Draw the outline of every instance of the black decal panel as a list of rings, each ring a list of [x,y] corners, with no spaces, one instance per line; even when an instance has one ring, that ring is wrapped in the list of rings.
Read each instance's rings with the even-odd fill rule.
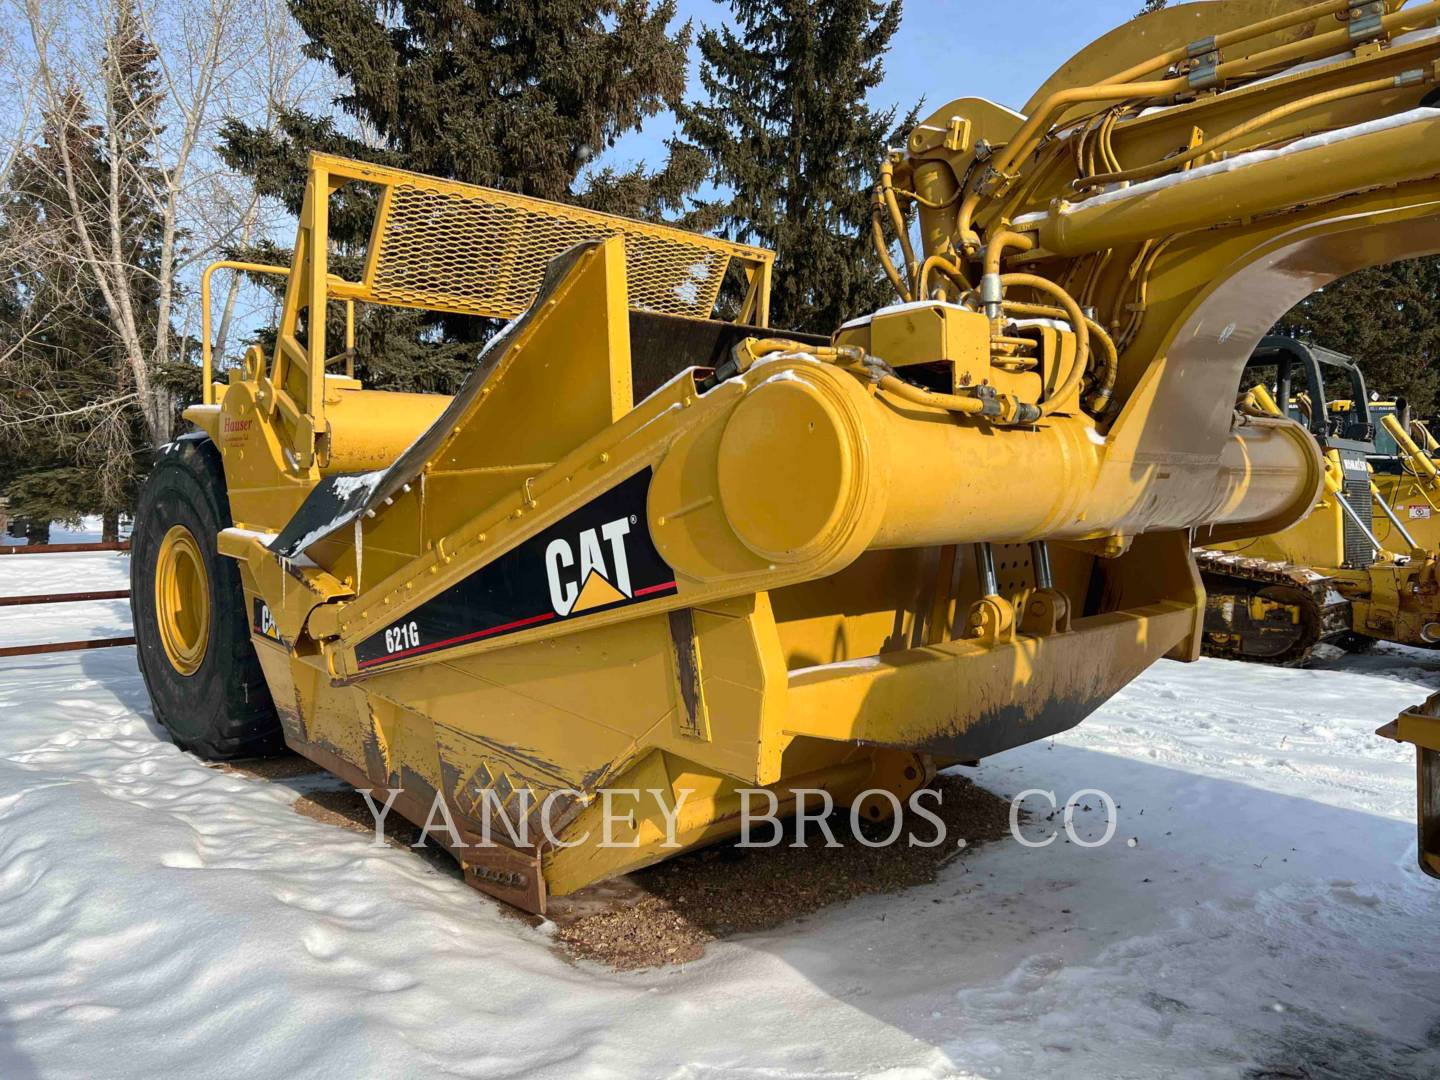
[[[252,629],[253,633],[288,648],[288,644],[279,632],[268,606],[260,597],[254,597],[252,611]]]
[[[520,631],[674,594],[677,589],[674,573],[658,553],[648,531],[645,510],[652,469],[646,468],[364,640],[355,650],[359,669],[372,669],[386,663]]]

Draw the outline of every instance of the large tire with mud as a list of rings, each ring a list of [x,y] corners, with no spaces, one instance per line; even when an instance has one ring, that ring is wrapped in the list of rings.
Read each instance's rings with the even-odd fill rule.
[[[252,643],[238,571],[233,560],[218,556],[216,542],[219,531],[232,523],[220,454],[207,436],[187,434],[161,451],[139,498],[131,549],[131,605],[139,664],[156,717],[179,746],[211,761],[262,756],[283,750],[281,728]]]

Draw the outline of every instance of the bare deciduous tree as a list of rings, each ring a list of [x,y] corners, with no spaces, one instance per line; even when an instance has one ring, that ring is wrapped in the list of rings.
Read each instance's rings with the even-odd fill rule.
[[[267,229],[266,210],[249,185],[230,178],[211,151],[219,124],[229,114],[267,122],[310,88],[292,22],[282,0],[97,0],[87,10],[59,0],[3,0],[13,9],[32,70],[30,107],[101,141],[104,166],[97,177],[77,156],[70,139],[58,139],[58,168],[63,184],[65,215],[76,249],[74,256],[101,293],[123,362],[114,395],[137,404],[149,438],[157,444],[170,439],[173,409],[156,373],[186,356],[195,320],[186,293],[202,266],[227,247],[248,242]],[[146,214],[154,245],[136,244],[136,213]],[[238,286],[231,285],[221,332],[228,332]],[[137,78],[132,67],[143,52],[150,74]]]

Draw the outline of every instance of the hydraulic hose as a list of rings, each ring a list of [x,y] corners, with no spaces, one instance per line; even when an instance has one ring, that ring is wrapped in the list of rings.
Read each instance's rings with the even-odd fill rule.
[[[944,199],[938,201],[927,198],[914,191],[893,187],[892,181],[892,189],[896,195],[911,199],[928,209],[936,210],[945,209],[955,204],[960,197],[961,192],[958,187]]]
[[[1348,10],[1351,0],[1328,0],[1317,4],[1232,30],[1215,36],[1214,47],[1218,50],[1314,19]],[[1115,75],[1103,80],[1101,85],[1124,82],[1183,61],[1189,57],[1189,45],[1176,48],[1134,65]]]
[[[1000,275],[1000,265],[1006,249],[1014,248],[1022,252],[1033,250],[1036,245],[1034,238],[1024,234],[1002,230],[991,237],[986,247],[982,264],[983,272],[980,284],[980,296],[987,316],[996,321],[1000,316],[1003,291]]]
[[[1040,403],[1040,416],[1050,415],[1059,403],[1073,392],[1088,364],[1089,358],[1089,321],[1069,293],[1047,279],[1028,273],[1008,273],[1000,276],[999,281],[1002,290],[1012,287],[1023,287],[1046,293],[1056,300],[1067,313],[1076,336],[1076,352],[1074,361],[1063,384]]]
[[[1120,119],[1122,109],[1112,109],[1106,115],[1100,126],[1098,133],[1098,150],[1106,168],[1118,171],[1122,168],[1114,152],[1112,138],[1113,132]]]
[[[957,285],[962,295],[972,288],[960,267],[943,255],[936,254],[926,257],[920,269],[917,295],[922,299],[930,299],[929,278],[932,270],[939,270],[948,277]]]
[[[1091,339],[1099,341],[1103,360],[1099,377],[1089,403],[1090,410],[1097,418],[1103,416],[1111,404],[1115,385],[1118,377],[1118,350],[1109,333],[1097,322],[1087,316],[1086,321]],[[1002,305],[1004,311],[1018,315],[1069,320],[1068,312],[1062,308],[1019,301],[1005,300]]]
[[[805,354],[856,372],[874,381],[879,390],[914,404],[969,416],[987,416],[1000,423],[1029,423],[1039,418],[1041,409],[1027,403],[1016,401],[1008,395],[997,394],[990,398],[933,392],[911,384],[898,377],[889,365],[856,346],[818,346],[780,338],[745,339],[735,349],[739,371],[747,370],[763,356],[777,352]]]
[[[1395,76],[1339,88],[1286,103],[1249,119],[1180,154],[1141,166],[1121,171],[1098,174],[1075,180],[1072,186],[1081,189],[1126,181],[1138,181],[1157,177],[1203,157],[1238,139],[1294,114],[1352,97],[1394,88],[1398,86],[1428,81],[1421,69],[1412,74]]]
[[[882,375],[876,383],[879,389],[909,402],[929,407],[941,409],[965,415],[979,415],[985,411],[985,403],[981,398],[932,392],[906,382],[894,375]]]
[[[1003,180],[1014,165],[1030,153],[1040,131],[1048,130],[1053,114],[1071,105],[1089,101],[1122,101],[1137,98],[1164,97],[1188,85],[1186,78],[1179,77],[1169,80],[1118,85],[1101,85],[1073,88],[1052,94],[1043,105],[1025,124],[990,167],[991,172]],[[973,216],[985,195],[972,189],[961,202],[956,227],[960,243],[967,252],[978,250],[979,241],[972,228]]]
[[[911,302],[914,298],[908,286],[891,259],[884,231],[883,221],[885,210],[880,189],[878,185],[873,194],[871,218],[873,245],[883,270],[903,302]]]
[[[893,185],[894,162],[887,158],[881,165],[880,174],[880,189],[893,227],[896,231],[905,265],[905,277],[907,282],[916,283],[918,279],[919,264],[909,237],[904,217],[900,210]]]
[[[862,362],[867,354],[857,346],[826,346],[800,342],[790,339],[776,338],[746,338],[735,346],[736,369],[740,372],[746,371],[763,357],[774,353],[797,354],[812,356],[821,361],[845,365]]]
[[[992,163],[991,172],[1003,184],[1013,168],[1028,156],[1059,113],[1073,105],[1089,102],[1160,98],[1189,88],[1189,79],[1183,75],[1164,80],[1131,83],[1107,82],[1057,91],[1046,98]],[[1219,64],[1215,69],[1216,80],[1249,72],[1266,65],[1302,60],[1317,54],[1323,56],[1351,46],[1348,28],[1340,28]],[[1390,33],[1440,17],[1440,0],[1392,13],[1380,18],[1381,33]],[[971,191],[962,202],[957,217],[957,234],[962,247],[968,252],[978,249],[979,241],[973,230],[973,217],[986,193]],[[1134,72],[1153,71],[1156,65],[1148,62],[1112,78],[1117,80]],[[1348,9],[1348,4],[1320,5],[1320,13]],[[1274,29],[1303,20],[1299,11],[1283,18],[1289,21]],[[1253,28],[1242,28],[1244,35],[1233,40],[1247,40],[1256,35]],[[1216,37],[1217,48],[1234,41],[1223,41],[1228,35]]]
[[[984,273],[988,275],[998,275],[1004,251],[1009,248],[1013,248],[1025,253],[1032,250],[1037,246],[1034,237],[1029,235],[1010,231],[1002,231],[995,234],[987,243],[983,265]]]
[[[1090,334],[1100,342],[1104,360],[1099,381],[1091,395],[1090,408],[1097,417],[1103,417],[1110,409],[1113,403],[1114,388],[1118,377],[1118,350],[1113,339],[1107,331],[1096,322],[1087,318],[1087,322]]]

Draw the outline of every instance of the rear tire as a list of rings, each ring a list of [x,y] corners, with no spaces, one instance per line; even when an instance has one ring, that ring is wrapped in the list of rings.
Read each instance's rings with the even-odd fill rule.
[[[239,575],[233,560],[219,556],[216,545],[219,531],[232,523],[220,454],[207,436],[189,434],[164,448],[140,495],[131,543],[131,605],[139,664],[156,718],[177,745],[211,761],[271,755],[285,749],[280,724],[252,642]],[[187,591],[194,603],[176,604],[171,597]]]

